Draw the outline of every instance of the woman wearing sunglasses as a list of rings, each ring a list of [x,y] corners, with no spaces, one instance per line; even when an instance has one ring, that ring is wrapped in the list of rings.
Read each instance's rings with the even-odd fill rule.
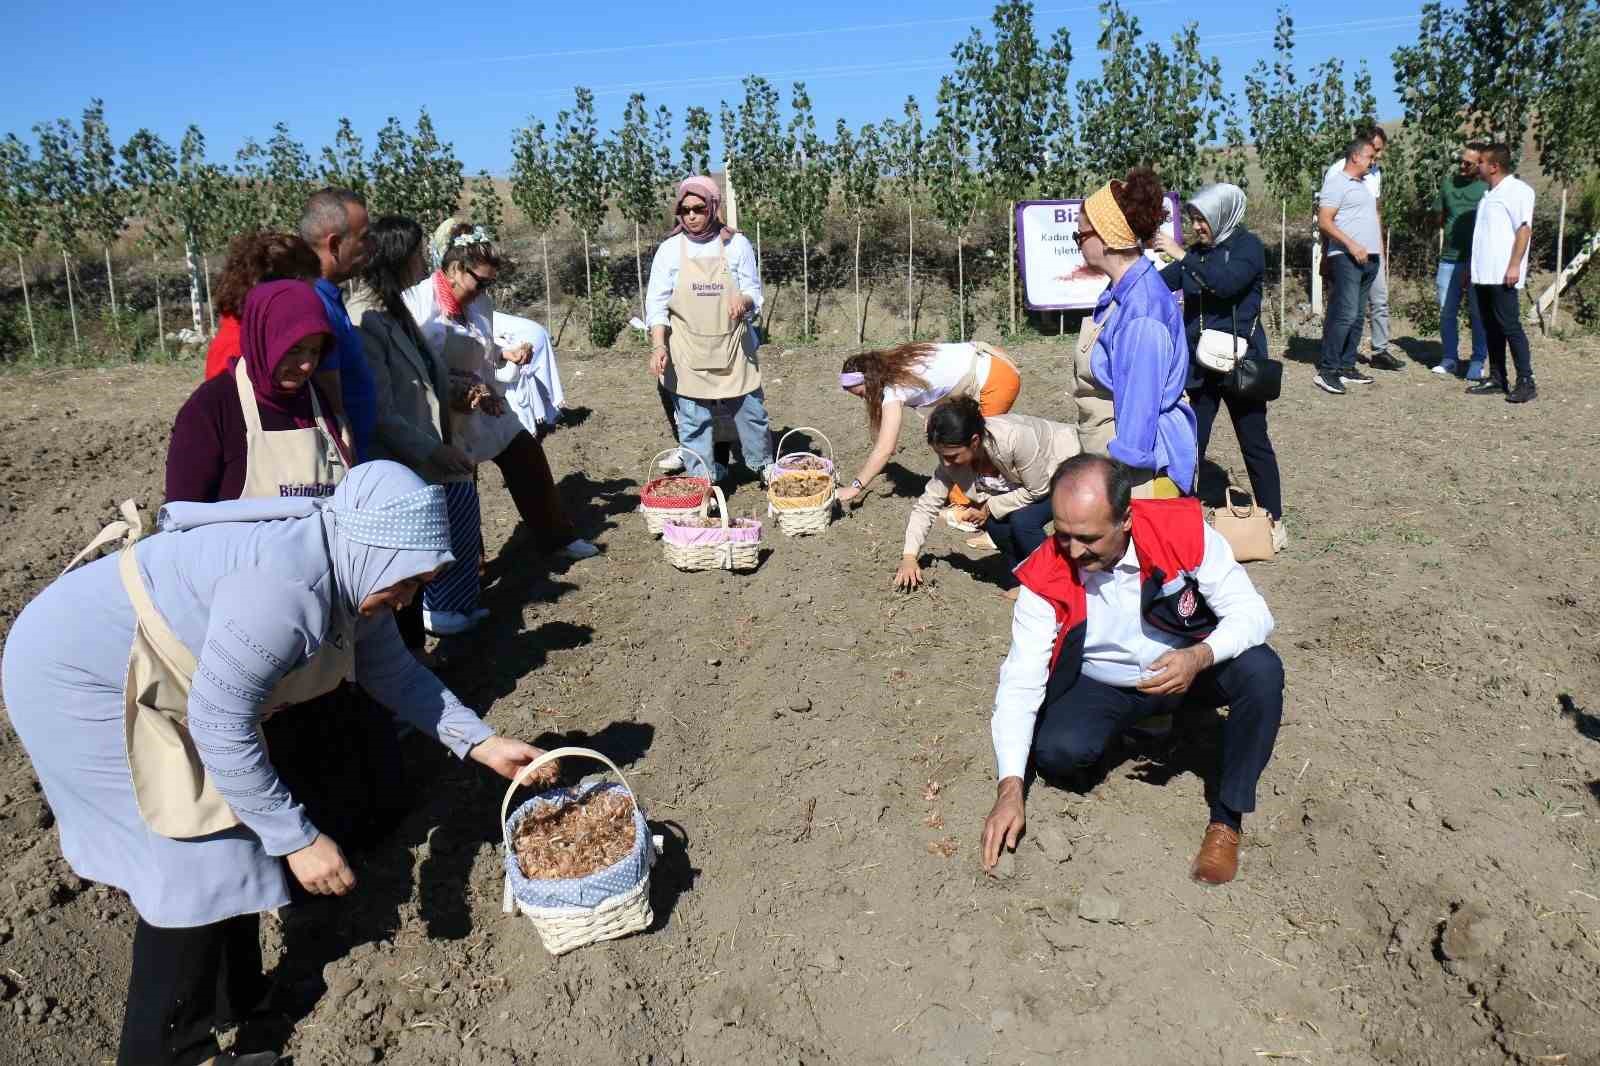
[[[674,203],[674,226],[653,257],[646,302],[652,345],[651,372],[672,397],[676,435],[681,445],[701,456],[720,482],[728,471],[713,455],[713,423],[718,412],[732,415],[747,468],[759,474],[772,461],[772,448],[756,351],[759,343],[753,323],[762,305],[762,290],[754,251],[748,239],[725,226],[720,219],[720,190],[709,177],[693,176],[680,183]]]
[[[451,442],[475,464],[493,460],[499,467],[524,525],[540,550],[575,560],[595,556],[599,550],[578,536],[566,514],[541,445],[523,426],[506,404],[494,371],[505,363],[521,365],[531,357],[529,345],[503,350],[494,342],[491,294],[501,266],[501,257],[489,234],[480,226],[460,222],[450,228],[438,270],[404,292],[403,299],[427,345],[449,370]],[[473,628],[488,612],[478,606],[478,561],[482,553],[480,505],[475,479],[445,484],[456,564],[423,590],[425,628],[437,635],[452,635]]]

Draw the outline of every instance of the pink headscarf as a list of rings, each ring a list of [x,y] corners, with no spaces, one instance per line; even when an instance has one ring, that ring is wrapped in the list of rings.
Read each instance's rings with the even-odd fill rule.
[[[298,391],[285,391],[276,384],[273,376],[289,350],[308,336],[321,335],[325,344],[332,339],[332,332],[321,298],[310,284],[296,280],[280,280],[257,285],[247,293],[241,316],[241,356],[259,404],[290,416],[303,428],[313,424],[309,390],[313,387],[309,382]]]
[[[725,225],[709,225],[702,234],[696,235],[687,231],[678,212],[687,196],[692,195],[702,198],[706,203],[712,223],[721,222],[721,193],[715,181],[708,177],[699,175],[686,178],[679,185],[673,208],[674,226],[667,236],[672,237],[682,232],[690,241],[703,244],[718,238],[725,240],[731,239],[736,232]]]

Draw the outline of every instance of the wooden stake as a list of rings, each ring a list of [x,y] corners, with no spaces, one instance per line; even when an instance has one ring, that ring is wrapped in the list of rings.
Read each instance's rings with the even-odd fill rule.
[[[586,278],[586,300],[588,304],[588,316],[590,343],[592,343],[594,316],[594,309],[592,287],[592,276],[590,256],[590,247],[588,235],[586,231],[583,235]]]
[[[1015,218],[1015,202],[1009,202],[1008,207],[1008,232],[1009,240],[1008,273],[1009,313],[1010,333],[1014,336],[1017,332],[1016,309],[1016,241]]]
[[[638,290],[642,317],[646,314],[644,282],[642,272],[642,251],[640,239],[640,226],[636,220],[635,226],[636,260],[636,270]]]
[[[82,355],[81,339],[77,322],[72,284],[72,276],[70,260],[64,247],[62,252],[65,271],[69,308],[74,338],[75,349],[80,356]]]
[[[205,285],[207,316],[211,334],[215,335],[217,330],[209,267],[209,255],[202,250],[201,255]]]
[[[1322,256],[1322,245],[1320,228],[1313,235],[1311,262],[1311,282],[1312,308],[1313,314],[1319,317],[1323,316],[1323,288],[1320,267]]]
[[[1564,265],[1564,235],[1568,201],[1568,189],[1563,185],[1558,226],[1557,266],[1559,271]],[[1560,287],[1557,283],[1552,304],[1550,326],[1552,330],[1558,327],[1559,313],[1559,299]]]
[[[120,316],[114,283],[114,272],[108,244],[104,249],[104,253],[107,272],[107,281],[110,299],[110,304],[112,315],[112,324],[114,335],[120,340]]]
[[[31,311],[31,298],[29,292],[27,271],[22,253],[19,248],[17,252],[17,257],[25,303],[25,311],[29,329],[34,358],[36,362],[40,361],[41,356],[33,317]]]
[[[810,338],[809,313],[810,309],[809,300],[809,274],[808,247],[806,226],[802,225],[801,230],[802,254],[803,291],[802,308],[802,337]]]
[[[958,233],[958,307],[959,321],[958,332],[960,341],[965,343],[966,339],[964,268],[963,247],[963,237]]]
[[[862,220],[858,215],[854,257],[854,275],[855,303],[857,323],[858,344],[864,343],[864,322],[862,316],[862,311],[860,289],[860,254],[863,224]]]
[[[156,306],[158,321],[158,337],[159,349],[164,358],[167,353],[165,341],[164,316],[163,304],[161,294],[161,280],[158,254],[152,252],[152,260],[156,279],[155,292]]]
[[[1286,327],[1286,308],[1285,303],[1286,295],[1286,224],[1287,202],[1286,198],[1280,200],[1280,272],[1278,331],[1281,341]]]
[[[909,194],[907,204],[908,226],[908,265],[907,300],[907,335],[908,343],[914,343],[913,304],[914,239],[914,225],[913,206]]]

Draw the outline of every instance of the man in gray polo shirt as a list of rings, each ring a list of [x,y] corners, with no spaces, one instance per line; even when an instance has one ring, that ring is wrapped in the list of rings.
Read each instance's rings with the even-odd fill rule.
[[[1371,168],[1374,149],[1369,139],[1354,139],[1346,146],[1344,165],[1329,172],[1318,195],[1318,227],[1327,240],[1333,286],[1323,330],[1322,349],[1314,384],[1328,393],[1343,395],[1348,384],[1369,384],[1373,379],[1356,368],[1356,358],[1369,295],[1380,266],[1381,235],[1376,200],[1364,179]]]

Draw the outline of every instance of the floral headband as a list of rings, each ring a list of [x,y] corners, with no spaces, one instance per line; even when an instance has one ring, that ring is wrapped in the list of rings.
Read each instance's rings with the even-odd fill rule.
[[[450,247],[465,247],[474,245],[490,243],[492,239],[488,232],[481,225],[477,225],[469,232],[457,236],[450,241]]]

